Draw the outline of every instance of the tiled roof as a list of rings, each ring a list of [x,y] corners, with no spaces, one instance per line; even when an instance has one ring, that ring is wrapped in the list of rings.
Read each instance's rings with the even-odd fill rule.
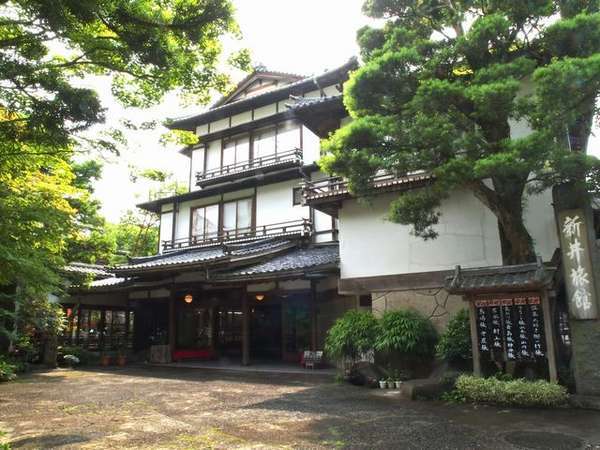
[[[535,289],[539,289],[551,283],[556,268],[547,267],[539,263],[531,263],[518,265],[489,267],[472,269],[462,269],[458,265],[454,275],[446,278],[446,287],[450,293],[467,293],[486,292],[511,291]]]
[[[123,284],[127,281],[129,281],[125,278],[115,277],[109,277],[111,278],[99,279],[101,280],[96,280],[90,283],[89,287],[92,288],[97,288],[110,287],[119,285]]]
[[[190,264],[211,262],[260,253],[267,252],[292,245],[290,241],[278,239],[266,239],[243,244],[230,245],[224,244],[218,247],[207,248],[192,250],[184,250],[161,255],[141,258],[132,258],[129,264],[117,266],[113,269],[116,273],[150,269],[173,267]]]
[[[73,262],[62,268],[65,272],[81,274],[82,275],[91,275],[95,278],[105,278],[110,277],[113,275],[107,270],[106,266],[85,263],[77,262]]]
[[[220,273],[216,278],[221,279],[241,278],[282,272],[302,270],[337,264],[339,257],[339,250],[338,246],[328,245],[327,246],[307,248],[305,249],[295,249],[283,255],[279,255],[264,262],[239,269]]]
[[[328,103],[341,102],[343,97],[342,95],[334,95],[336,96],[320,97],[302,97],[290,96],[290,100],[293,101],[285,104],[286,107],[293,110],[300,110],[312,107],[313,106],[320,105]]]
[[[266,96],[278,94],[282,94],[295,88],[300,86],[305,83],[311,83],[318,86],[315,80],[335,74],[337,72],[346,72],[358,66],[358,60],[354,57],[341,66],[318,75],[307,77],[275,89],[260,93],[256,95],[244,98],[237,101],[216,106],[202,113],[191,114],[181,117],[171,119],[170,124],[166,125],[170,128],[180,128],[190,121],[198,121],[213,115],[217,112],[231,109],[237,107],[262,96]]]

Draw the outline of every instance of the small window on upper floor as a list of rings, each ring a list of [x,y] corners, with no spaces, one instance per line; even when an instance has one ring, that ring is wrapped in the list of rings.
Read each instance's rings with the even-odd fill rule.
[[[302,188],[300,187],[294,187],[292,191],[292,202],[293,206],[301,205],[302,203]]]

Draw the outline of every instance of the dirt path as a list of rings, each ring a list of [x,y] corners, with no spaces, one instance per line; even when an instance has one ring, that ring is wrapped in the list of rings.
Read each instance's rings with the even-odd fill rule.
[[[0,385],[0,430],[9,433],[1,439],[10,441],[13,448],[150,448],[154,449],[255,448],[363,448],[433,449],[454,448],[600,448],[600,413],[576,410],[501,410],[489,407],[449,406],[434,402],[408,402],[378,397],[366,389],[282,375],[239,374],[196,370],[141,368],[129,368],[107,371],[59,370],[28,375],[15,382]]]

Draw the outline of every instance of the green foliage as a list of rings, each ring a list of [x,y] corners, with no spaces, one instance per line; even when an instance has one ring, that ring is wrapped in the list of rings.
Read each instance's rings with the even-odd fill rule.
[[[359,29],[358,40],[364,65],[352,74],[344,87],[344,102],[353,120],[330,136],[324,143],[325,154],[321,162],[326,171],[349,178],[351,192],[367,196],[371,178],[381,169],[398,175],[424,170],[435,176],[434,185],[425,189],[402,192],[390,206],[390,220],[413,226],[414,235],[427,239],[436,238],[441,202],[455,189],[469,189],[498,219],[505,264],[534,260],[533,242],[523,221],[526,191],[538,191],[563,182],[587,182],[592,190],[600,187],[600,160],[585,154],[592,121],[598,111],[597,100],[600,90],[600,6],[596,0],[510,2],[457,0],[453,2],[396,0],[366,0],[362,9],[371,17],[386,20],[383,27]],[[520,122],[533,130],[529,137],[511,133],[511,123]]]
[[[11,381],[16,378],[17,367],[1,355],[0,356],[0,382]]]
[[[338,319],[328,332],[325,343],[325,351],[330,358],[335,359],[349,358],[354,359],[362,353],[373,350],[378,330],[378,324],[376,318],[369,312],[364,312],[353,310],[349,310],[343,316]]]
[[[97,352],[92,352],[77,346],[63,346],[58,348],[58,359],[60,363],[65,355],[72,355],[78,358],[80,365],[91,365],[99,363],[99,356]]]
[[[92,150],[117,152],[125,143],[123,131],[112,128],[83,133],[106,120],[97,92],[83,86],[79,77],[106,76],[111,79],[113,95],[126,106],[146,106],[160,101],[166,93],[175,89],[196,102],[207,102],[211,91],[226,91],[230,82],[219,70],[222,59],[221,38],[226,35],[240,36],[232,17],[233,9],[230,0],[100,0],[55,2],[22,0],[2,2],[0,26],[0,217],[0,332],[6,337],[11,350],[37,333],[53,332],[60,322],[48,300],[48,294],[62,294],[60,271],[66,261],[98,262],[110,260],[117,244],[104,230],[105,223],[99,212],[99,203],[92,199],[92,182],[100,176],[101,165],[94,161],[75,162],[74,154]],[[232,56],[232,64],[242,68],[247,62],[247,52]],[[152,240],[153,228],[148,225],[146,234]]]
[[[450,320],[446,329],[442,334],[436,347],[436,354],[440,357],[452,362],[459,361],[465,361],[472,358],[470,327],[469,315],[467,309],[462,309]]]
[[[487,378],[476,377],[467,375],[462,375],[456,380],[455,393],[451,394],[455,400],[462,399],[469,402],[491,403],[504,406],[539,407],[553,407],[562,405],[566,403],[568,396],[566,388],[555,383],[548,382],[543,380],[529,381],[522,379],[503,381],[495,377]]]
[[[437,339],[437,334],[430,321],[417,312],[412,310],[395,310],[385,312],[380,322],[379,331],[375,344],[375,349],[388,354],[398,354],[404,357],[415,358],[429,358],[433,356],[435,344]]]

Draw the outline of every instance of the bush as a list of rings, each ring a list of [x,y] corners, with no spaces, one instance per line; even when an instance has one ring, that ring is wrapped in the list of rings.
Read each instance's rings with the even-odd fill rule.
[[[440,337],[439,343],[436,347],[436,353],[439,357],[451,362],[457,362],[466,361],[472,359],[471,341],[469,315],[467,309],[462,309],[450,320],[446,329]]]
[[[10,381],[16,378],[17,366],[7,360],[7,359],[0,355],[0,382]]]
[[[437,338],[437,334],[431,322],[416,311],[408,310],[395,310],[385,312],[380,323],[380,330],[375,343],[376,350],[389,354],[396,353],[405,357],[416,358],[429,358],[433,356],[435,345]]]
[[[330,358],[335,359],[350,358],[355,359],[362,353],[368,352],[373,349],[378,330],[378,324],[376,318],[369,312],[364,312],[353,310],[349,310],[342,317],[338,319],[328,332],[325,343],[325,351]]]
[[[568,396],[566,388],[557,384],[542,380],[530,381],[523,379],[504,381],[494,377],[484,378],[467,375],[461,375],[456,382],[454,394],[456,398],[460,398],[470,402],[482,402],[505,406],[538,407],[547,407],[558,406],[566,403]]]
[[[80,347],[74,346],[64,346],[58,348],[58,362],[62,364],[71,364],[67,361],[65,361],[65,356],[70,355],[75,357],[79,361],[78,364],[80,365],[97,364],[99,360],[99,356],[97,353],[89,351]]]

